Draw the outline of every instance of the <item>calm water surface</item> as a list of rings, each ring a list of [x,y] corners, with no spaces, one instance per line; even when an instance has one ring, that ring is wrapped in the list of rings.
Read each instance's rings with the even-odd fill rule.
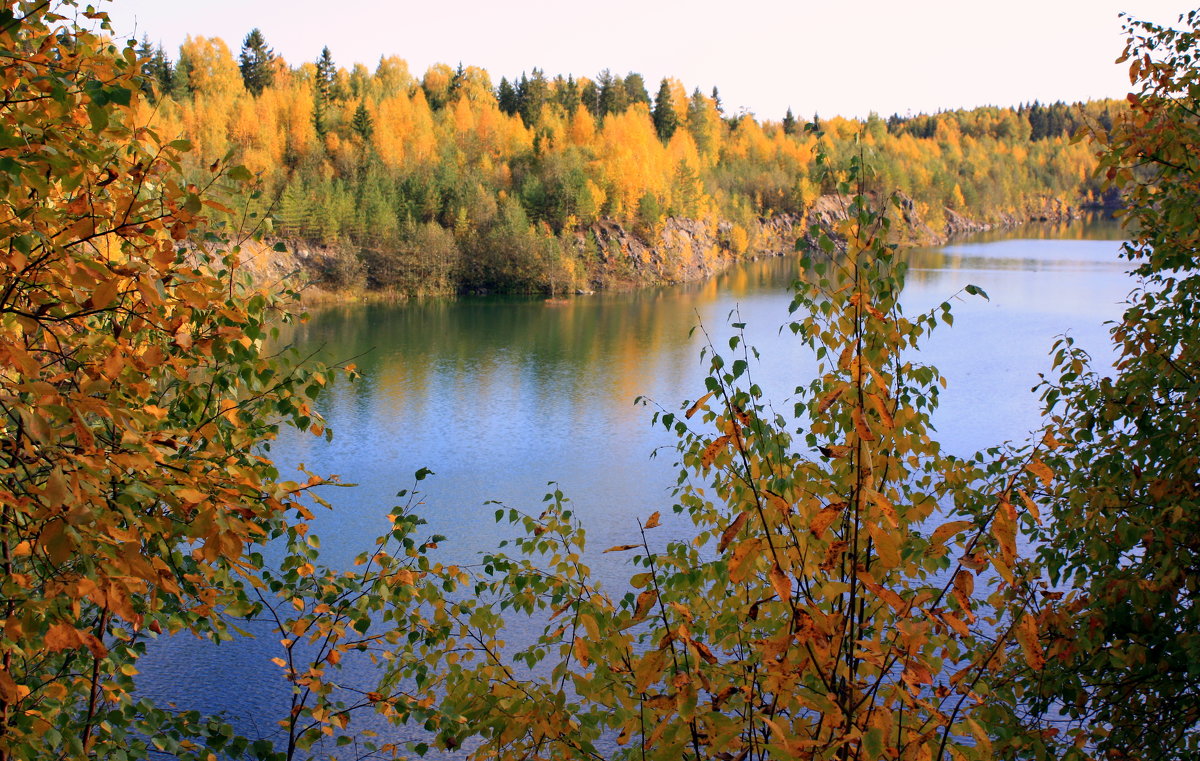
[[[314,522],[328,563],[346,564],[387,529],[385,517],[420,467],[437,474],[421,484],[430,531],[450,537],[438,550],[450,561],[467,562],[512,533],[493,524],[494,500],[536,512],[550,480],[560,484],[585,526],[592,551],[636,540],[636,518],[670,509],[670,490],[676,479],[672,436],[649,423],[654,403],[671,410],[703,393],[702,336],[689,331],[700,323],[718,347],[725,347],[733,311],[764,358],[751,372],[782,411],[797,386],[809,381],[813,367],[790,332],[782,332],[797,262],[777,259],[750,263],[705,284],[576,298],[563,305],[532,299],[481,298],[321,310],[293,336],[299,346],[334,361],[352,359],[364,373],[361,382],[335,386],[318,404],[336,435],[331,443],[310,436],[286,435],[271,451],[281,465],[299,463],[358,485],[325,494],[336,506]],[[991,301],[965,296],[954,303],[955,326],[936,332],[922,352],[950,381],[935,419],[940,439],[951,451],[966,454],[1006,440],[1020,440],[1039,425],[1039,404],[1030,389],[1050,366],[1048,352],[1055,337],[1068,332],[1103,365],[1110,360],[1105,321],[1117,319],[1132,282],[1118,256],[1120,232],[1107,222],[1042,227],[912,253],[905,312],[933,308],[971,283],[986,289]],[[227,710],[243,732],[266,735],[286,710],[288,687],[269,658],[277,654],[265,629],[259,640],[216,647],[180,638],[156,645],[142,665],[145,692],[199,710]],[[596,557],[594,567],[606,583],[617,584],[629,574],[615,555]],[[684,532],[683,520],[667,518],[664,531]],[[654,400],[649,407],[633,404],[638,395]]]

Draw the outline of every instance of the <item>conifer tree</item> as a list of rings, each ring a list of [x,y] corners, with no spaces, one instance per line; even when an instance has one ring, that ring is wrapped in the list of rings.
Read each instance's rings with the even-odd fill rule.
[[[254,95],[259,95],[266,88],[273,84],[274,73],[272,67],[274,59],[274,53],[267,45],[264,37],[259,29],[255,27],[244,39],[239,59],[239,67],[245,88]]]
[[[354,131],[362,140],[365,144],[369,141],[374,132],[374,122],[372,117],[366,107],[365,102],[360,102],[352,118],[352,127]]]
[[[652,116],[656,132],[661,140],[666,141],[671,138],[678,126],[678,118],[672,103],[671,92],[668,80],[665,78],[661,80],[660,87],[655,98]]]
[[[792,135],[796,133],[796,121],[790,106],[787,110],[782,122],[782,127],[785,134]]]
[[[621,113],[628,107],[628,99],[624,81],[620,78],[612,74],[609,70],[605,69],[598,77],[600,90],[599,92],[600,112],[602,116]]]
[[[624,87],[628,104],[643,103],[650,106],[650,98],[643,78],[640,73],[632,72],[624,78]]]
[[[519,105],[516,89],[511,85],[505,77],[502,77],[497,92],[497,99],[500,110],[509,115],[516,115]]]
[[[314,105],[313,122],[318,135],[324,136],[328,130],[327,118],[329,105],[333,97],[333,89],[336,72],[336,66],[333,62],[329,48],[325,46],[316,62],[316,78],[314,84]]]

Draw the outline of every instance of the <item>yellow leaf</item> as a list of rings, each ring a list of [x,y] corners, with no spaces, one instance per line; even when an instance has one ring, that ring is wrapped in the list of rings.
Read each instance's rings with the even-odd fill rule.
[[[634,667],[635,689],[638,693],[644,693],[649,689],[650,685],[656,682],[661,675],[666,662],[666,653],[661,650],[655,650],[642,657]]]
[[[875,523],[868,523],[868,532],[874,543],[877,555],[886,568],[891,569],[899,567],[901,560],[896,535]]]
[[[871,498],[883,513],[893,528],[899,528],[898,517],[894,507],[891,502],[878,492],[872,491]]]
[[[1025,466],[1028,471],[1032,473],[1040,479],[1045,487],[1048,488],[1051,486],[1053,479],[1053,471],[1044,463],[1039,460],[1033,459]]]
[[[701,407],[706,401],[712,397],[714,392],[710,392],[699,398],[686,412],[685,415],[685,419],[690,419]]]
[[[283,658],[277,657],[270,659],[273,663],[282,668],[287,668],[287,663]]]

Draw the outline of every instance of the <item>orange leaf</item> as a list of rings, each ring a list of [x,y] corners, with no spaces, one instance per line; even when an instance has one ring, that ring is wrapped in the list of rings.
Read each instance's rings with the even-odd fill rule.
[[[587,642],[581,637],[576,637],[574,641],[574,653],[581,666],[585,668],[589,666],[588,649]]]
[[[935,530],[930,539],[930,543],[936,545],[942,544],[950,537],[973,527],[974,523],[967,521],[953,521],[941,525]]]
[[[1018,489],[1018,493],[1027,509],[1038,524],[1041,525],[1040,510],[1036,504],[1023,489]]]
[[[876,394],[868,394],[867,399],[880,418],[886,428],[891,429],[895,428],[895,422],[893,416],[888,408],[886,403],[881,397]]]
[[[651,529],[660,525],[660,513],[656,511],[648,518],[642,528],[645,529]]]
[[[744,511],[737,516],[723,532],[718,545],[718,552],[723,552],[747,521],[749,515],[749,511]]]
[[[701,458],[702,466],[707,468],[711,465],[718,453],[726,447],[731,437],[727,434],[716,439],[707,446],[702,453]]]
[[[810,530],[815,537],[819,538],[823,538],[826,531],[831,524],[841,516],[844,503],[838,503],[839,506],[832,506],[822,509],[814,519],[810,526]]]
[[[750,539],[737,545],[735,550],[729,561],[730,580],[736,583],[742,582],[753,568],[753,559],[757,557],[761,542],[757,539]]]
[[[781,568],[777,565],[773,565],[769,573],[769,580],[777,595],[780,601],[786,602],[790,600],[792,591],[792,586],[790,581]]]
[[[791,506],[785,498],[778,494],[769,490],[766,490],[766,494],[770,503],[782,514],[786,515],[790,513]]]
[[[1016,542],[1016,510],[1007,499],[1001,498],[1001,502],[996,511],[992,526],[992,533],[999,545],[1001,556],[1006,566],[1011,568],[1015,562],[1017,549]]]
[[[861,408],[856,408],[853,413],[853,418],[856,431],[861,439],[865,441],[874,441],[875,437],[868,426],[863,416]]]
[[[636,601],[635,611],[632,620],[637,621],[641,620],[645,618],[657,597],[657,593],[652,589],[641,592]]]
[[[847,385],[843,384],[824,394],[819,402],[817,410],[817,414],[823,414],[846,389]]]
[[[13,705],[19,702],[21,698],[19,687],[12,678],[7,670],[0,669],[0,700],[7,705]]]
[[[1038,639],[1038,629],[1036,619],[1026,612],[1016,627],[1016,636],[1022,648],[1026,661],[1031,668],[1040,671],[1045,665],[1045,657]]]
[[[627,544],[623,545],[619,545],[611,547],[603,551],[603,553],[625,551],[642,547],[638,544]]]

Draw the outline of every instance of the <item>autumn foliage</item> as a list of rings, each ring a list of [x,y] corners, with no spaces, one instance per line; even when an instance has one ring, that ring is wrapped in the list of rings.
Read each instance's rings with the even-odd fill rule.
[[[273,64],[260,35],[254,96],[221,41],[190,39],[169,92],[144,78],[154,59],[110,41],[103,13],[9,0],[0,12],[0,423],[0,758],[296,758],[307,755],[402,756],[409,746],[355,725],[356,713],[425,732],[411,747],[488,759],[979,761],[993,758],[1186,759],[1197,753],[1196,494],[1196,17],[1183,32],[1130,22],[1130,109],[1106,126],[1102,108],[1084,114],[1103,151],[1057,142],[1054,129],[996,110],[861,123],[825,120],[825,135],[720,115],[715,100],[665,81],[652,107],[634,76],[593,82],[526,82],[494,98],[486,71],[435,67],[417,84],[399,59],[384,59],[375,73]],[[409,491],[384,532],[349,570],[325,566],[307,522],[320,478],[283,482],[266,449],[281,425],[325,433],[310,404],[333,376],[268,349],[287,302],[244,279],[241,242],[271,231],[264,211],[277,204],[285,234],[398,246],[414,269],[447,286],[461,276],[537,286],[544,272],[566,272],[555,237],[607,214],[653,229],[663,213],[743,216],[786,210],[828,191],[843,205],[834,230],[813,226],[788,325],[818,369],[781,415],[754,381],[757,354],[738,337],[704,350],[709,369],[700,398],[654,417],[679,437],[679,485],[669,509],[651,513],[614,552],[633,559],[628,588],[604,589],[587,566],[585,534],[557,489],[539,514],[499,508],[520,535],[470,568],[436,564]],[[1066,340],[1055,350],[1058,378],[1043,385],[1051,425],[1031,442],[964,458],[944,454],[929,423],[944,379],[918,361],[920,342],[953,322],[950,302],[910,315],[899,304],[906,269],[890,233],[909,206],[880,185],[934,186],[929,202],[960,208],[989,188],[1001,210],[1032,192],[1010,183],[1041,157],[1079,182],[1094,163],[1127,195],[1137,225],[1125,252],[1143,279],[1114,335],[1121,358],[1105,378]],[[153,705],[135,692],[138,663],[154,636],[180,633],[230,641],[248,620],[269,627],[291,695],[269,736],[241,738],[220,718]],[[368,686],[342,676],[344,660],[372,658],[379,678]],[[515,617],[537,624],[531,641],[504,640]],[[751,229],[735,224],[731,237],[746,251]]]
[[[229,153],[262,178],[282,234],[297,245],[330,248],[339,259],[317,275],[336,289],[381,288],[416,294],[476,288],[545,291],[569,275],[568,287],[591,287],[618,276],[598,264],[602,246],[590,229],[599,220],[619,222],[652,242],[669,216],[737,224],[747,233],[748,248],[727,253],[733,259],[753,248],[759,217],[803,215],[820,195],[833,192],[835,183],[815,163],[816,139],[812,133],[764,118],[726,113],[717,98],[666,79],[652,104],[639,75],[553,78],[540,71],[496,86],[486,70],[437,64],[420,77],[399,57],[382,58],[375,67],[338,68],[326,49],[314,63],[271,60],[271,84],[249,88],[223,41],[193,36],[180,47],[173,71],[167,53],[140,46],[156,98],[142,103],[141,112],[161,134],[191,140],[196,168]],[[842,166],[860,150],[877,171],[871,191],[901,190],[915,200],[914,209],[939,236],[954,212],[987,222],[1022,221],[1051,208],[1103,201],[1091,151],[1070,141],[1071,132],[1087,120],[1110,121],[1123,107],[1117,102],[976,109],[910,117],[819,118],[832,166]],[[514,273],[493,261],[490,251],[517,235],[525,248],[549,239],[553,255]],[[453,234],[451,254],[430,262],[409,253],[433,224]],[[520,206],[519,226],[505,206]]]
[[[7,2],[0,11],[0,221],[2,289],[0,293],[0,556],[4,621],[0,641],[0,758],[126,757],[154,738],[162,750],[185,753],[182,741],[203,731],[187,715],[155,711],[131,695],[137,660],[148,636],[184,630],[219,638],[226,628],[218,612],[238,594],[232,581],[249,572],[247,547],[262,543],[289,519],[303,486],[279,482],[274,466],[257,452],[282,424],[320,426],[307,404],[325,378],[314,369],[297,370],[261,352],[279,314],[274,296],[246,289],[240,281],[238,246],[223,235],[247,235],[257,221],[218,201],[220,186],[249,179],[245,169],[210,166],[204,188],[185,182],[179,165],[190,145],[162,138],[143,119],[140,64],[131,46],[117,47],[103,38],[104,17],[88,11],[78,18],[95,33],[41,4]],[[247,226],[223,231],[206,221],[213,211]],[[74,16],[81,11],[67,3],[59,11]]]

